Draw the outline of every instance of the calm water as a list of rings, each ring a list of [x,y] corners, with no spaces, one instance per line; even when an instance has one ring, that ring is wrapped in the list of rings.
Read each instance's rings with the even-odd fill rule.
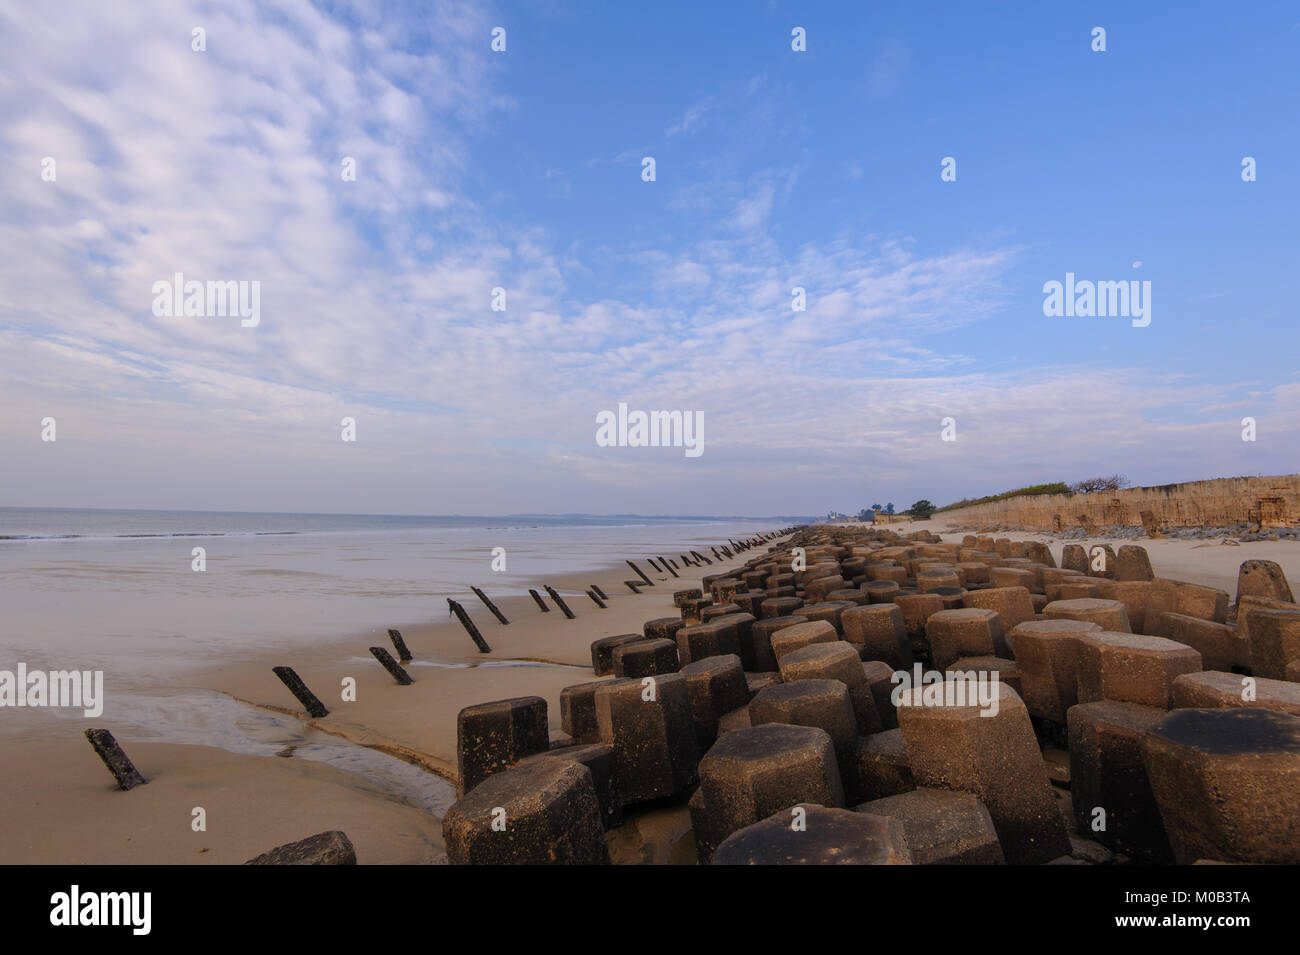
[[[231,751],[316,759],[368,776],[436,811],[455,794],[444,784],[430,784],[424,771],[217,694],[190,690],[167,679],[186,669],[238,658],[241,651],[300,645],[446,618],[446,596],[466,597],[474,584],[495,595],[520,593],[558,575],[604,567],[627,558],[672,554],[782,526],[785,522],[705,521],[638,518],[546,517],[425,517],[28,509],[0,508],[0,669],[14,671],[21,660],[31,670],[104,670],[105,710],[99,722],[116,726],[124,738],[220,746]],[[7,735],[82,731],[87,724],[79,712],[0,708],[0,741]],[[506,548],[506,572],[492,570],[492,550]],[[192,570],[193,548],[205,549],[206,571]],[[620,568],[610,583],[631,575]]]
[[[447,596],[467,597],[471,584],[497,595],[521,592],[559,575],[621,563],[622,559],[672,553],[779,526],[773,522],[722,522],[563,517],[431,518],[176,512],[0,509],[0,568],[0,669],[12,669],[20,659],[33,669],[100,669],[115,689],[156,688],[162,678],[179,670],[237,658],[243,650],[285,647],[445,618]],[[492,570],[492,551],[505,548],[506,571]],[[205,550],[206,571],[192,570],[195,547]]]

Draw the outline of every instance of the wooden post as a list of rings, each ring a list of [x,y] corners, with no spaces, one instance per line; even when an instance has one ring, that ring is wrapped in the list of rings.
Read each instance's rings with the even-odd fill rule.
[[[692,556],[693,556],[707,565],[711,565],[712,562],[708,558],[696,551],[692,550],[691,552]]]
[[[448,597],[448,604],[451,612],[455,614],[481,653],[491,653],[491,648],[483,638],[475,625],[461,605]]]
[[[607,600],[609,599],[606,593],[597,585],[593,584],[590,588],[603,600]]]
[[[549,585],[544,585],[544,588],[568,619],[574,619],[575,616],[559,594]]]
[[[116,780],[120,789],[126,791],[147,782],[123,751],[110,732],[105,729],[86,729],[85,735],[95,751],[101,758]]]
[[[399,630],[390,628],[388,634],[394,646],[397,651],[401,662],[410,662],[413,658]]]
[[[413,682],[411,677],[406,672],[384,647],[373,646],[368,649],[381,664],[386,669],[399,685],[409,685]]]
[[[653,583],[635,563],[630,560],[625,561],[628,565],[641,579],[646,586],[654,586]]]
[[[327,715],[329,711],[321,702],[306,686],[291,667],[283,666],[275,666],[272,670],[282,682],[294,695],[304,707],[311,718],[321,718]]]
[[[529,593],[543,613],[547,613],[551,610],[545,603],[541,597],[535,589],[529,589]]]
[[[586,594],[596,603],[599,608],[606,609],[605,603],[590,589],[586,591]]]
[[[474,593],[486,606],[495,617],[504,625],[510,623],[489,598],[477,587],[470,587]]]
[[[678,578],[680,576],[674,568],[670,566],[669,561],[661,556],[659,559],[661,566],[668,570],[671,574],[673,578]]]
[[[635,594],[640,594],[640,588],[642,585],[636,581],[624,581],[625,585]]]

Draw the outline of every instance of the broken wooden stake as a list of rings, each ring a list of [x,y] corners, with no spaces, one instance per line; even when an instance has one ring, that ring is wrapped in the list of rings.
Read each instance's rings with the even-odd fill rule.
[[[692,550],[691,555],[701,561],[707,565],[711,565],[712,562],[708,558],[696,551]]]
[[[646,586],[654,586],[654,584],[634,562],[630,560],[625,561],[628,565],[641,579]]]
[[[637,581],[624,581],[625,585],[635,594],[640,594],[641,583]]]
[[[544,588],[568,619],[574,619],[575,616],[561,597],[550,585],[544,585]]]
[[[282,682],[294,695],[304,707],[311,718],[320,718],[326,716],[329,712],[317,697],[307,688],[305,684],[292,668],[287,666],[273,667],[273,671]]]
[[[400,661],[404,663],[413,660],[412,656],[399,630],[391,628],[388,628],[388,634],[394,646],[398,653]]]
[[[585,592],[601,609],[606,609],[606,604],[590,589]]]
[[[450,611],[455,614],[481,653],[491,653],[491,648],[483,638],[475,625],[461,605],[454,600],[447,598]]]
[[[368,649],[384,667],[399,685],[409,685],[413,682],[411,677],[399,664],[384,647],[373,646]]]
[[[659,558],[661,566],[667,570],[674,578],[678,578],[679,575],[675,569],[671,566],[669,561],[661,556]]]
[[[537,604],[542,613],[546,613],[550,612],[550,608],[545,603],[542,598],[535,589],[529,589],[528,592]]]
[[[477,587],[471,587],[471,589],[478,598],[484,603],[491,613],[504,625],[510,623],[489,598]]]
[[[86,729],[85,736],[115,778],[121,790],[128,791],[136,786],[144,784],[148,781],[141,775],[116,741],[110,731],[103,729]]]
[[[609,600],[608,596],[598,585],[592,584],[591,589],[603,600]]]

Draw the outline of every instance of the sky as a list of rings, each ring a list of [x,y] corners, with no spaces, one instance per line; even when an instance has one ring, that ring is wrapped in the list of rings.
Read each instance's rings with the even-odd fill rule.
[[[1296,471],[1300,431],[1295,289],[1300,276],[1300,9],[1293,3],[747,3],[166,2],[0,3],[0,504],[372,513],[812,514],[927,499],[938,504],[1037,483],[1121,472],[1137,485]],[[633,411],[679,410],[703,421],[703,451],[598,444],[597,416],[624,403]],[[1150,318],[1044,315],[1045,284],[1075,280],[1149,283]],[[257,325],[231,315],[157,315],[155,282],[258,282]]]

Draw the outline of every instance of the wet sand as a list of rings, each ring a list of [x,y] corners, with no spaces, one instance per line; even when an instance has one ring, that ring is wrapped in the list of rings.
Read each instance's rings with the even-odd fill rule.
[[[636,576],[624,565],[548,579],[576,615],[571,621],[547,598],[551,611],[542,613],[529,595],[489,595],[511,622],[502,626],[471,593],[459,599],[493,650],[480,654],[457,620],[445,611],[426,624],[401,628],[415,661],[406,666],[414,684],[400,687],[367,651],[372,644],[392,650],[385,621],[350,637],[242,653],[237,661],[185,672],[153,689],[162,695],[212,691],[390,755],[428,772],[419,792],[402,795],[351,772],[305,760],[233,753],[212,747],[134,741],[111,719],[64,719],[27,739],[4,741],[5,775],[0,787],[0,863],[80,863],[237,864],[279,845],[328,829],[343,829],[356,846],[359,864],[444,863],[440,812],[454,797],[457,713],[466,705],[515,696],[538,695],[548,699],[553,736],[560,733],[559,693],[567,685],[591,680],[590,643],[599,637],[640,630],[647,619],[678,615],[671,592],[700,585],[701,576],[741,565],[751,553],[702,568],[679,568],[680,580],[637,562],[656,584],[636,596],[621,582]],[[123,746],[149,783],[122,793],[81,734],[90,725],[119,733]],[[331,711],[327,717],[311,721],[270,668],[291,665]],[[207,809],[207,832],[193,832],[189,825],[195,805]],[[584,591],[594,582],[608,594],[607,609],[599,609]],[[341,701],[343,678],[356,680],[356,702]]]

